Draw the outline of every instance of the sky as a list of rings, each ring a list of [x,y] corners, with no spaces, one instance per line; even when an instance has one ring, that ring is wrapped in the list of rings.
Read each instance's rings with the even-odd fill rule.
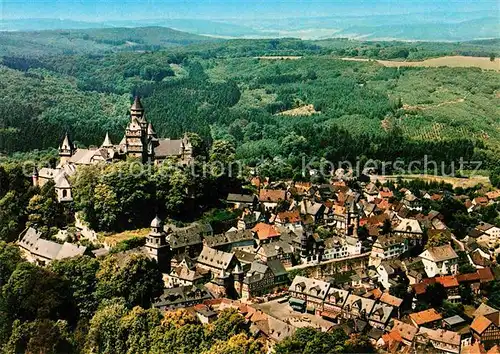
[[[0,0],[0,19],[39,18],[55,18],[85,21],[105,21],[109,20],[185,18],[194,19],[250,19],[286,17],[347,16],[359,16],[368,15],[456,11],[457,12],[480,11],[489,11],[494,16],[500,16],[499,1],[495,0],[294,0],[137,0]]]

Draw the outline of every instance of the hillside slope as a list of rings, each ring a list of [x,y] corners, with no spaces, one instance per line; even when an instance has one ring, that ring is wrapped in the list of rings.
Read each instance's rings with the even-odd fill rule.
[[[120,51],[138,51],[153,50],[216,40],[212,38],[179,31],[164,27],[141,27],[139,28],[106,28],[55,30],[23,32],[0,32],[0,56],[10,56],[21,55],[36,56],[66,54],[99,54]]]

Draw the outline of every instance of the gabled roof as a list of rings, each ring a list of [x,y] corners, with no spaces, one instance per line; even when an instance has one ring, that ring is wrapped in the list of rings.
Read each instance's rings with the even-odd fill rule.
[[[394,232],[407,232],[418,233],[422,233],[422,230],[418,221],[414,219],[410,219],[404,218],[406,219],[402,219],[400,223],[394,228]]]
[[[451,245],[448,244],[446,245],[436,247],[432,247],[428,249],[418,256],[422,257],[420,258],[428,259],[435,262],[439,262],[452,259],[458,258],[457,254],[456,253],[451,246]]]
[[[226,199],[229,202],[249,203],[253,203],[255,198],[255,196],[254,195],[240,194],[233,193],[229,193]]]
[[[198,263],[212,267],[217,269],[227,271],[231,263],[234,258],[234,253],[229,253],[221,251],[205,246],[204,246],[197,260]]]
[[[491,307],[484,303],[483,303],[474,311],[473,316],[473,317],[484,316],[497,312],[499,311],[497,310],[492,307]]]
[[[261,240],[265,240],[271,238],[275,238],[280,236],[280,232],[272,225],[271,225],[264,223],[259,223],[251,230],[256,233],[260,241]]]
[[[452,331],[448,331],[443,329],[438,329],[436,330],[423,327],[420,327],[418,334],[424,336],[432,341],[440,342],[456,346],[460,346],[461,340],[461,336],[457,333]]]
[[[379,299],[379,301],[390,305],[396,307],[400,307],[403,301],[402,299],[396,297],[391,295],[388,293],[383,293]]]
[[[158,141],[158,146],[155,147],[154,152],[155,156],[161,158],[163,158],[171,156],[178,156],[182,154],[182,140],[163,139]]]
[[[419,330],[415,327],[409,324],[407,324],[403,322],[396,319],[394,319],[394,322],[393,331],[397,331],[403,339],[413,342],[414,337],[418,331]]]
[[[473,321],[470,328],[476,332],[481,335],[489,326],[493,324],[492,320],[491,322],[486,316],[481,315],[477,317],[473,320]]]
[[[434,322],[442,319],[442,316],[434,309],[433,308],[419,312],[410,314],[409,316],[412,321],[417,325],[419,326],[428,323]]]
[[[329,283],[319,280],[305,277],[301,276],[296,276],[293,281],[288,290],[295,292],[299,292],[307,295],[316,297],[321,299],[325,298],[330,287]]]
[[[274,203],[281,201],[286,200],[286,192],[287,191],[283,190],[262,189],[261,188],[259,195],[259,200],[262,202],[276,202]]]

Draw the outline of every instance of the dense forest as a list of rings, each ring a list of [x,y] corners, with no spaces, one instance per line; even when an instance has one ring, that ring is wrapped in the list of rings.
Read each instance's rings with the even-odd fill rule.
[[[393,42],[374,43],[339,40],[315,42],[291,39],[275,40],[251,40],[213,41],[151,52],[129,52],[102,54],[43,55],[3,56],[0,69],[3,80],[0,86],[0,150],[7,154],[55,148],[65,132],[69,132],[79,146],[100,145],[107,131],[115,143],[121,139],[127,120],[127,111],[132,95],[143,95],[148,115],[160,136],[177,138],[187,131],[198,133],[207,143],[214,139],[225,139],[235,143],[237,157],[251,165],[278,158],[288,167],[278,170],[292,170],[301,164],[302,157],[355,162],[356,158],[382,160],[421,160],[425,154],[436,161],[480,160],[485,168],[491,167],[499,155],[500,146],[498,92],[499,86],[498,73],[471,68],[388,68],[373,62],[356,62],[333,59],[334,54],[347,54],[354,45],[360,55],[372,56],[364,50],[378,47],[380,57],[390,58],[401,56],[401,48],[415,53],[436,50],[437,45]],[[286,55],[304,55],[299,60],[272,60],[254,58],[259,55]],[[316,114],[287,115],[287,110],[298,108],[312,104]],[[494,41],[463,44],[463,48],[489,48]]]

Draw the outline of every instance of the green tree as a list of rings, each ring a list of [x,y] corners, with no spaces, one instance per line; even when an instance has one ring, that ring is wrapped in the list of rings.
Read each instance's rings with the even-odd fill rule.
[[[96,310],[98,304],[95,293],[97,286],[97,279],[96,275],[99,269],[99,262],[95,259],[88,256],[79,257],[61,260],[56,260],[51,263],[49,269],[68,282],[70,292],[78,310],[78,314],[79,318],[90,319]]]
[[[437,233],[433,233],[431,237],[429,237],[426,247],[428,250],[428,248],[441,246],[452,243],[451,242],[451,233],[443,231]]]
[[[16,320],[13,325],[12,332],[8,341],[3,348],[3,353],[43,353],[50,354],[65,353],[69,354],[75,352],[74,341],[69,327],[66,321],[54,321],[46,319],[37,319],[30,322],[23,322]]]
[[[490,171],[490,180],[491,184],[495,187],[500,188],[500,166],[497,166]]]
[[[0,241],[0,289],[9,279],[11,275],[19,264],[24,261],[21,255],[19,247],[9,244],[4,241]]]
[[[447,298],[447,294],[445,289],[443,285],[439,283],[434,283],[427,286],[425,294],[425,301],[433,307],[436,308],[440,307],[443,303],[443,301]]]
[[[127,306],[132,307],[138,305],[146,308],[150,307],[153,301],[162,293],[163,287],[163,283],[162,276],[155,261],[143,254],[137,253],[131,253],[129,254],[115,254],[108,257],[102,261],[100,269],[97,274],[97,281],[96,295],[98,300],[109,299],[117,297],[124,297]]]

